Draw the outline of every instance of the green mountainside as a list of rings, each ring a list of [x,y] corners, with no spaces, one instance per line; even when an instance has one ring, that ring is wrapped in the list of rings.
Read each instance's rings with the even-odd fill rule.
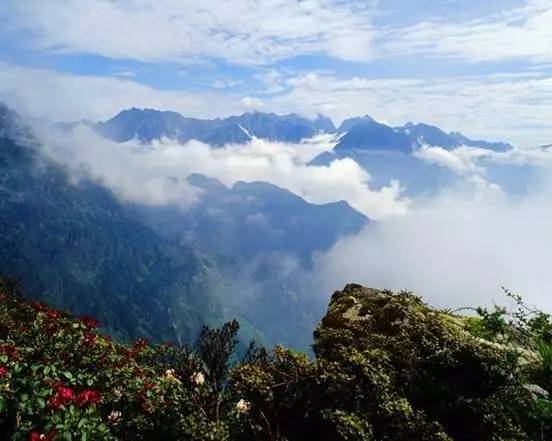
[[[106,188],[86,179],[72,183],[70,174],[61,165],[49,160],[39,152],[40,144],[33,138],[15,113],[0,107],[0,253],[1,271],[21,280],[29,296],[78,313],[88,313],[101,318],[106,330],[120,337],[131,338],[144,335],[160,340],[188,341],[194,338],[203,323],[221,320],[220,305],[210,284],[218,281],[214,264],[191,248],[174,244],[162,238],[135,216]]]

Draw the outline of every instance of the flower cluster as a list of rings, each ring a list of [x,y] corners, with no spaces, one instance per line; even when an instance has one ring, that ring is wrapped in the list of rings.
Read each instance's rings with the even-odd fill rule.
[[[84,316],[80,318],[81,324],[82,322],[86,328],[93,329],[98,328],[99,324],[99,322],[93,318],[89,316]]]
[[[54,387],[55,393],[49,398],[47,403],[49,408],[53,410],[58,410],[74,401],[74,393],[73,389],[65,386],[61,383],[57,383]]]
[[[57,432],[54,430],[51,431],[47,433],[49,434],[44,434],[34,431],[29,433],[29,441],[53,441],[55,438],[56,440]]]
[[[238,412],[239,413],[245,413],[249,412],[251,406],[249,402],[243,399],[240,399],[236,404],[236,409]]]
[[[88,347],[92,347],[96,344],[97,340],[97,336],[89,331],[87,329],[84,333],[84,336],[83,341],[84,345]]]
[[[114,425],[118,424],[122,416],[122,413],[119,411],[112,411],[108,416],[108,420],[110,424]]]
[[[180,381],[176,375],[175,374],[175,370],[173,369],[167,369],[164,376],[166,380],[176,383],[180,383]]]
[[[202,386],[205,382],[205,377],[203,373],[201,372],[197,372],[193,374],[190,379],[192,383],[198,386]]]
[[[14,344],[8,343],[4,343],[6,344],[0,344],[0,355],[4,355],[8,357],[8,359],[9,359],[16,360],[14,361],[20,360],[21,357],[18,349]]]
[[[78,394],[75,399],[75,404],[79,407],[84,407],[90,405],[95,405],[99,403],[101,399],[101,395],[98,391],[90,390],[85,390]]]
[[[58,410],[70,404],[74,404],[78,407],[82,408],[91,405],[95,405],[99,403],[101,399],[101,395],[98,391],[87,389],[76,395],[75,394],[73,389],[64,385],[59,382],[54,385],[54,394],[50,396],[47,402],[48,407],[53,410]]]

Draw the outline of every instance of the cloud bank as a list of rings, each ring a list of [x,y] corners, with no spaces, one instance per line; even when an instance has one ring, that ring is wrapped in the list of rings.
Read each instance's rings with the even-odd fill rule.
[[[380,288],[414,290],[435,306],[455,307],[506,302],[499,287],[504,286],[523,295],[528,301],[551,311],[552,273],[549,269],[552,245],[552,180],[547,177],[552,167],[552,153],[542,149],[516,149],[503,153],[464,147],[449,151],[436,147],[424,147],[417,154],[423,159],[450,168],[460,177],[453,187],[443,189],[434,197],[420,197],[412,201],[402,198],[398,182],[376,191],[369,186],[369,175],[354,161],[347,158],[335,161],[325,168],[305,165],[317,154],[332,147],[335,140],[326,134],[296,145],[268,142],[256,139],[245,145],[229,146],[225,149],[213,149],[199,142],[189,142],[185,146],[165,140],[149,147],[134,143],[118,144],[99,137],[83,125],[71,135],[48,132],[46,147],[49,154],[69,167],[77,177],[86,174],[101,181],[126,200],[152,204],[178,203],[185,209],[202,196],[197,189],[187,184],[185,178],[192,173],[201,173],[218,179],[227,185],[240,181],[266,181],[289,190],[313,203],[323,203],[346,199],[354,208],[379,221],[370,224],[357,235],[342,238],[327,252],[314,256],[314,271],[302,275],[309,290],[301,295],[309,296],[314,292],[325,294],[352,281]],[[539,185],[523,195],[510,195],[487,178],[488,167],[494,164],[529,165],[540,173]]]
[[[426,15],[411,14],[419,17],[414,25],[373,25],[374,18],[396,14],[386,7],[386,2],[329,0],[260,0],[255,2],[236,0],[230,3],[224,0],[210,0],[207,5],[189,0],[122,0],[118,1],[100,0],[84,3],[78,0],[55,2],[6,0],[0,13],[5,29],[21,38],[26,46],[37,50],[65,54],[95,54],[116,59],[133,59],[147,62],[182,61],[212,58],[244,65],[268,64],[296,56],[308,54],[325,54],[345,60],[366,62],[374,58],[388,59],[398,56],[454,57],[473,62],[521,59],[536,62],[551,62],[552,27],[552,8],[547,0],[526,0],[517,4],[508,3],[494,13],[484,12],[485,8],[473,8],[481,13],[475,18],[440,19],[431,14],[437,5],[428,5]],[[468,4],[459,11],[472,9]]]
[[[0,13],[5,28],[14,32],[24,32],[24,42],[33,48],[51,52],[96,54],[112,58],[148,61],[185,61],[190,58],[215,58],[246,65],[264,64],[302,54],[323,53],[347,60],[367,60],[371,53],[372,28],[370,22],[372,1],[352,3],[335,0],[261,0],[253,2],[242,0],[229,2],[225,0],[211,0],[205,4],[190,0],[154,0],[118,1],[100,0],[84,3],[78,0],[46,3],[40,0],[6,0]]]
[[[370,225],[357,235],[340,240],[328,253],[318,256],[315,278],[322,284],[322,292],[338,288],[349,282],[357,282],[379,288],[412,290],[423,296],[424,300],[439,306],[453,308],[483,304],[508,304],[500,289],[502,285],[523,295],[526,300],[548,310],[552,310],[552,274],[549,263],[552,257],[552,181],[549,176],[552,165],[552,153],[539,150],[529,151],[520,150],[504,154],[494,153],[488,154],[496,162],[522,165],[529,164],[540,169],[539,184],[522,196],[507,194],[496,185],[485,179],[485,167],[472,158],[481,157],[480,149],[473,149],[470,161],[468,149],[445,153],[442,149],[428,148],[426,153],[431,152],[431,160],[440,159],[442,164],[457,172],[462,178],[453,188],[443,189],[435,198],[415,200],[406,215]]]
[[[153,204],[164,204],[173,203],[185,207],[194,202],[200,195],[196,188],[187,184],[186,177],[193,173],[199,173],[219,180],[229,186],[238,181],[265,181],[288,190],[314,204],[320,204],[344,200],[370,218],[377,219],[404,214],[410,201],[402,196],[399,181],[394,181],[376,191],[369,186],[370,175],[353,160],[348,158],[333,161],[329,166],[311,166],[306,164],[316,155],[333,147],[335,140],[332,136],[322,135],[298,144],[277,143],[256,139],[245,145],[230,145],[223,149],[214,149],[200,142],[192,141],[184,145],[165,140],[150,146],[144,146],[133,142],[118,144],[100,137],[83,125],[70,134],[40,129],[40,138],[46,140],[46,149],[54,159],[67,165],[77,174],[86,174],[112,188],[121,198],[132,201]]]
[[[552,26],[552,7],[547,0],[527,0],[522,6],[506,10],[492,16],[460,22],[424,21],[407,28],[391,30],[386,36],[380,47],[383,53],[390,54],[428,55],[462,59],[471,62],[524,59],[536,62],[552,62]]]

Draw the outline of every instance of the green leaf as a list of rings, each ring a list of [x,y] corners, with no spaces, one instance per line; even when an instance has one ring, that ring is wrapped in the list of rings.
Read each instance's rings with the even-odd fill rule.
[[[9,362],[8,361],[8,356],[5,354],[4,354],[0,356],[0,362],[5,363]]]
[[[0,413],[2,413],[7,410],[7,404],[4,398],[2,397],[0,397]]]

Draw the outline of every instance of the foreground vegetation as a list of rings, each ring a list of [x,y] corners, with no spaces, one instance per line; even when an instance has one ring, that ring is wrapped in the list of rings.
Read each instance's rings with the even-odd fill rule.
[[[12,282],[0,280],[0,440],[296,440],[552,440],[552,404],[546,391],[552,389],[552,320],[548,314],[529,309],[514,295],[518,307],[512,312],[478,309],[478,317],[469,318],[428,308],[413,294],[383,292],[351,285],[333,295],[328,312],[315,332],[314,359],[279,346],[270,351],[251,345],[242,361],[234,359],[238,322],[231,322],[218,329],[204,329],[193,348],[174,347],[170,344],[152,345],[141,339],[132,344],[116,343],[100,333],[93,318],[72,318],[66,313],[20,299]]]

